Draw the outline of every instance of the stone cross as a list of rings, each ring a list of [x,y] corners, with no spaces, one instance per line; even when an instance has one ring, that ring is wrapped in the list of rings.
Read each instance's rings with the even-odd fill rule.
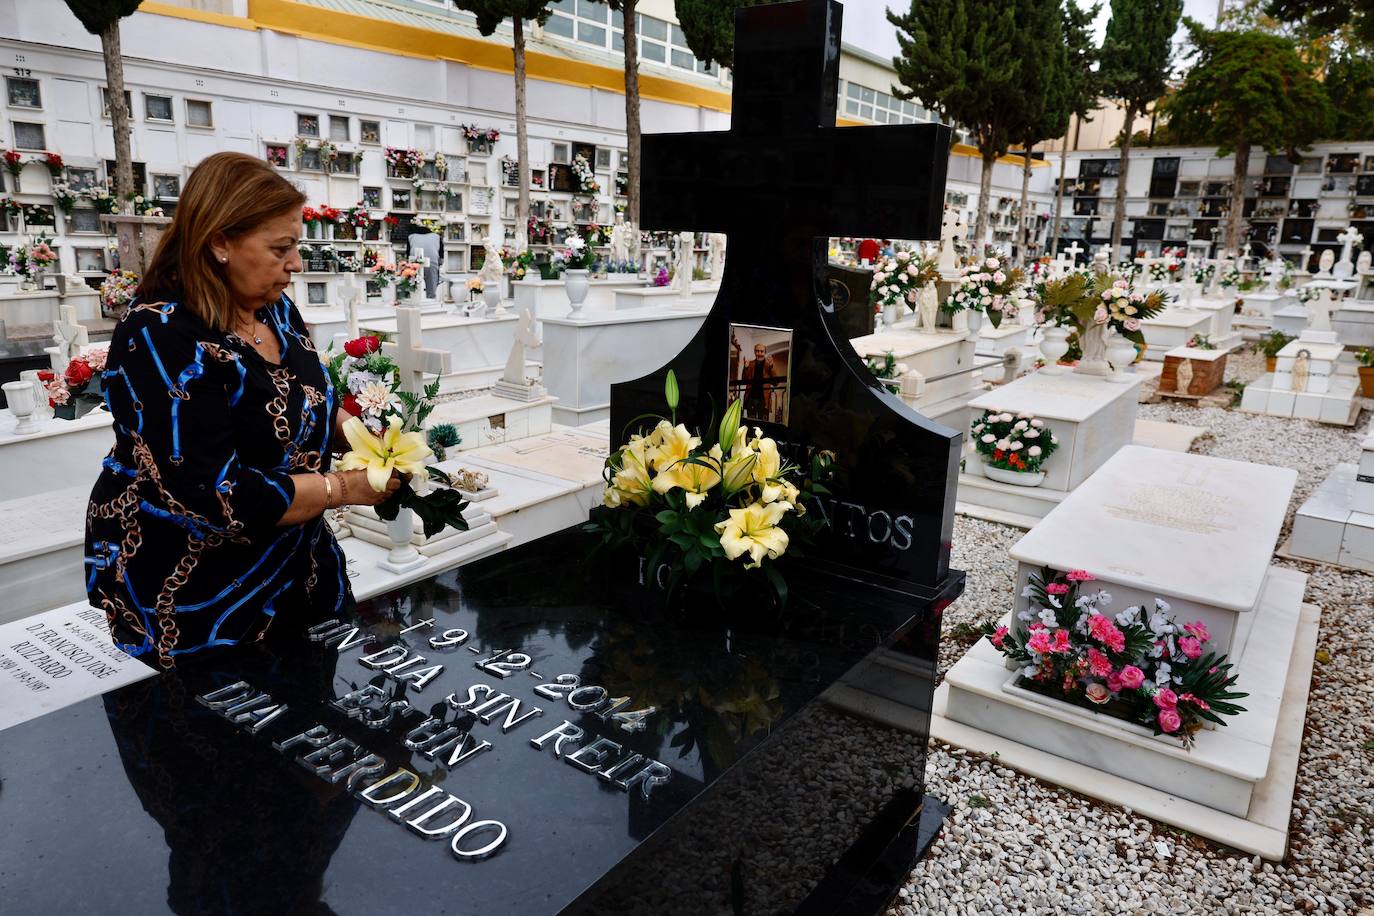
[[[1070,245],[1065,247],[1064,250],[1069,256],[1072,261],[1076,263],[1078,255],[1085,250],[1079,246],[1077,240],[1074,240]]]
[[[1362,234],[1353,225],[1348,227],[1336,239],[1342,243],[1342,249],[1333,274],[1343,279],[1351,276],[1354,272],[1354,266],[1352,258],[1353,245],[1362,241]]]
[[[966,229],[960,210],[950,207],[945,209],[942,219],[937,266],[941,273],[955,274],[959,269],[955,242],[964,236]]]
[[[937,587],[950,574],[949,558],[961,434],[907,410],[876,381],[840,331],[833,303],[818,296],[831,237],[935,239],[940,233],[951,134],[948,125],[920,124],[836,127],[842,8],[839,2],[805,0],[741,8],[735,30],[733,107],[728,130],[644,135],[640,215],[648,229],[724,232],[728,237],[724,281],[703,324],[672,362],[642,377],[612,385],[610,411],[615,447],[643,415],[663,413],[665,376],[671,367],[681,389],[677,420],[693,428],[719,416],[732,390],[732,326],[788,340],[790,369],[783,412],[756,424],[799,457],[824,449],[838,456],[835,486],[845,517],[817,539],[826,564],[868,581],[874,576],[903,590]],[[856,441],[856,422],[882,448],[865,448]]]
[[[1310,276],[1309,265],[1312,253],[1311,246],[1307,246],[1302,249],[1300,254],[1295,274],[1299,276]]]
[[[89,343],[88,330],[77,321],[75,305],[60,305],[60,318],[54,320],[54,341],[56,345],[49,359],[55,372],[62,373],[72,359],[80,355],[82,347]]]
[[[424,390],[424,378],[426,374],[441,376],[451,372],[452,355],[449,351],[422,347],[421,310],[417,307],[398,304],[395,309],[397,326],[397,337],[393,357],[399,369],[401,390],[419,394]],[[388,344],[386,348],[391,349],[394,345]]]
[[[1279,257],[1273,257],[1265,263],[1264,271],[1266,282],[1265,291],[1271,293],[1277,291],[1277,284],[1282,277],[1285,269],[1285,265],[1283,259]]]

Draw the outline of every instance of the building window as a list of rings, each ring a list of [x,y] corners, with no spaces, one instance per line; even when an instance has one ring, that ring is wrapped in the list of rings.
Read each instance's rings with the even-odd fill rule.
[[[76,208],[68,215],[69,231],[76,232],[99,233],[101,229],[98,210],[90,208]]]
[[[574,35],[575,24],[573,18],[554,13],[545,24],[544,28],[547,33],[571,39]]]
[[[42,107],[40,85],[38,80],[18,77],[6,77],[8,101],[10,106],[37,109]]]
[[[157,199],[167,200],[179,198],[180,186],[180,177],[175,175],[153,174],[152,178],[153,184],[153,196]]]
[[[924,112],[911,102],[898,99],[886,92],[866,87],[851,81],[846,84],[844,111],[848,114],[879,123],[914,123],[918,117],[918,111],[923,118]]]
[[[586,23],[578,23],[578,40],[582,42],[591,44],[604,48],[606,45],[606,29],[603,27]]]
[[[323,171],[323,165],[320,150],[317,148],[306,148],[304,149],[298,149],[297,168],[301,170],[319,171]]]
[[[570,155],[570,144],[557,142],[553,144],[552,162],[560,164],[570,164],[571,160]]]
[[[95,187],[97,183],[97,172],[96,168],[66,167],[66,175],[69,191],[75,193],[87,191]]]
[[[664,45],[660,43],[646,40],[642,40],[640,53],[642,58],[653,62],[662,63],[666,63],[666,49]]]
[[[314,114],[297,114],[297,134],[304,137],[318,138],[320,135],[320,125],[319,116]]]
[[[666,41],[668,36],[668,22],[649,16],[640,16],[639,29],[641,36],[660,41]]]
[[[377,187],[364,187],[362,190],[362,201],[364,206],[368,208],[379,209],[382,207],[382,195],[381,188]]]
[[[13,125],[13,131],[15,146],[19,149],[41,151],[46,149],[44,125],[35,123],[28,123],[15,121]]]
[[[360,120],[360,138],[361,142],[375,144],[380,142],[380,127],[379,122],[368,120]]]
[[[330,140],[335,141],[347,142],[351,140],[350,121],[349,116],[331,115],[329,119]]]
[[[102,117],[107,119],[111,117],[109,105],[110,100],[109,91],[107,87],[101,87]],[[133,113],[131,92],[125,89],[124,96],[126,113],[132,117]]]
[[[186,122],[188,126],[207,128],[213,127],[212,106],[211,102],[203,100],[186,99]]]
[[[145,116],[147,120],[165,122],[174,122],[172,98],[168,96],[154,95],[145,95]]]
[[[577,0],[576,11],[579,17],[604,24],[607,20],[609,9],[601,0]]]

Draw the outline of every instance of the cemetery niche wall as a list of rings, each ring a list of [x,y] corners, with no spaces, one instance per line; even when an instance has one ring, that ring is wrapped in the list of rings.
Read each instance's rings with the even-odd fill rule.
[[[349,619],[320,621],[303,636],[282,626],[265,641],[221,655],[186,656],[177,669],[14,726],[0,739],[0,819],[5,898],[20,911],[93,909],[156,912],[442,909],[467,913],[877,912],[891,899],[948,808],[924,795],[924,769],[942,610],[963,591],[964,575],[948,566],[959,433],[922,419],[874,382],[828,314],[821,236],[833,229],[916,239],[936,234],[948,136],[946,127],[833,128],[841,7],[835,0],[808,0],[740,11],[738,21],[733,130],[692,138],[697,152],[769,170],[774,212],[737,193],[732,214],[695,213],[673,195],[709,165],[678,149],[683,139],[646,137],[644,221],[663,227],[715,221],[734,238],[721,293],[701,333],[665,370],[612,392],[615,434],[643,409],[662,410],[662,378],[670,366],[685,382],[679,420],[702,424],[727,392],[730,326],[759,326],[788,339],[787,407],[758,422],[795,454],[834,450],[837,472],[829,498],[809,508],[831,520],[814,556],[785,565],[789,601],[722,607],[707,590],[664,597],[635,555],[591,552],[596,538],[577,526],[361,604]],[[921,676],[905,681],[902,700],[915,711],[904,731],[825,702],[838,681],[882,689],[881,678],[863,679],[871,658],[884,648],[904,653]],[[874,163],[873,174],[903,174],[901,187],[821,182],[849,160]],[[57,765],[69,751],[82,760],[79,775]]]

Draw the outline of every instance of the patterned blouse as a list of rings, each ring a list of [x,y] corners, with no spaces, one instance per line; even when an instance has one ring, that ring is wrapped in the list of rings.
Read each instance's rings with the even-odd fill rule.
[[[286,296],[257,313],[277,336],[282,362],[273,364],[235,335],[214,331],[189,310],[174,303],[133,304],[114,332],[103,378],[106,402],[114,418],[115,445],[105,460],[88,507],[85,555],[89,601],[105,610],[116,643],[125,651],[170,669],[180,655],[263,637],[280,611],[293,631],[343,611],[352,601],[342,553],[322,516],[297,525],[277,526],[294,497],[293,471],[327,471],[336,399],[301,316]]]

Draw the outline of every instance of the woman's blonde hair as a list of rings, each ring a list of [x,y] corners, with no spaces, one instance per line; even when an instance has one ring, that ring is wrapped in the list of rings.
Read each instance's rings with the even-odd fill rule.
[[[193,170],[179,198],[174,219],[162,237],[149,268],[139,285],[138,294],[143,301],[177,301],[218,331],[229,330],[234,310],[224,269],[211,250],[210,241],[219,232],[232,239],[256,229],[266,221],[293,210],[299,211],[307,201],[305,195],[264,160],[243,153],[223,152],[206,157]]]

